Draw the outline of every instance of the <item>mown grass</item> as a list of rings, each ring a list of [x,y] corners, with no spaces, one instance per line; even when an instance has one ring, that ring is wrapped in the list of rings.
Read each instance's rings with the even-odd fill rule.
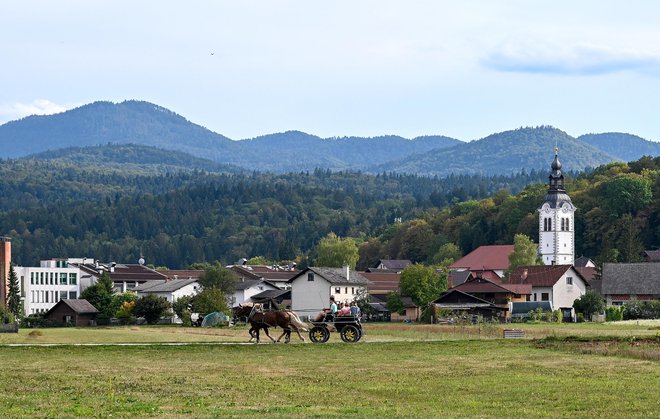
[[[374,329],[359,344],[227,345],[205,344],[188,346],[0,347],[3,378],[0,382],[0,410],[8,417],[69,417],[73,416],[166,417],[232,417],[261,415],[284,417],[659,417],[660,363],[653,360],[586,354],[561,346],[539,349],[533,340],[474,339],[415,341],[374,341],[388,336],[385,332]],[[186,335],[162,328],[164,333],[187,339]],[[245,340],[245,330],[227,338]],[[44,338],[55,329],[44,329]],[[396,337],[397,329],[386,332]],[[77,336],[82,339],[86,328]],[[416,333],[431,333],[422,329]],[[402,329],[404,335],[413,333]]]

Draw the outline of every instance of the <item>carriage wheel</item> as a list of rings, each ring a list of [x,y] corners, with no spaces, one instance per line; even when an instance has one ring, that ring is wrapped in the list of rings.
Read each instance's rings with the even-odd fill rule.
[[[330,332],[326,328],[319,326],[314,326],[309,332],[309,336],[311,341],[315,343],[323,343],[327,342],[330,336]]]
[[[349,343],[353,343],[357,342],[360,338],[360,332],[355,326],[351,325],[346,325],[340,332],[341,339],[345,342]]]

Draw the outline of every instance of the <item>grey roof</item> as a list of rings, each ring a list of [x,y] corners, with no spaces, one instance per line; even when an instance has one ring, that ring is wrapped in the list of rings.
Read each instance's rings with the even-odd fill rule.
[[[265,282],[265,281],[258,279],[260,280],[250,279],[244,279],[235,283],[235,290],[243,290],[248,289],[258,284]]]
[[[596,264],[589,258],[585,256],[582,256],[576,259],[575,258],[574,264],[573,262],[574,267],[585,267],[590,263],[594,265]]]
[[[159,292],[163,293],[172,292],[176,291],[190,284],[197,282],[197,279],[173,279],[175,280],[166,281],[152,286],[147,288],[142,288],[138,291],[146,293],[155,293]]]
[[[85,299],[63,299],[55,305],[64,304],[68,306],[75,312],[78,314],[98,313],[98,310],[90,303]],[[49,310],[49,312],[53,310],[55,306]]]
[[[333,285],[365,285],[369,284],[369,280],[354,270],[349,271],[349,279],[346,278],[346,272],[345,268],[312,267],[309,267],[287,282],[291,282],[302,275],[306,275],[310,270],[324,278]]]
[[[602,271],[602,295],[619,294],[652,295],[660,295],[660,264],[656,263],[630,263],[624,264],[604,263]]]
[[[290,299],[291,290],[286,290],[278,289],[276,290],[266,290],[259,293],[250,297],[253,301],[273,298],[275,299],[281,296],[288,297],[284,294],[289,294]]]
[[[141,292],[149,289],[155,286],[165,283],[167,281],[164,279],[160,280],[149,280],[138,285],[130,291],[132,291]]]
[[[450,271],[449,274],[450,279],[453,287],[455,287],[465,282],[469,278],[471,274],[471,270],[466,270],[462,271]]]
[[[645,253],[647,259],[652,262],[659,262],[660,260],[660,250],[647,250],[643,253]]]
[[[388,270],[402,270],[406,268],[408,266],[412,264],[413,263],[409,260],[405,259],[406,260],[394,260],[382,259],[375,268],[378,268],[381,264]]]

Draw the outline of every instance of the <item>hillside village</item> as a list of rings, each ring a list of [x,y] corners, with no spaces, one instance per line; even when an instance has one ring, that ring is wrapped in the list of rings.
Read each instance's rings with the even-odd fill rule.
[[[547,192],[544,201],[539,203],[538,214],[539,241],[538,252],[542,265],[517,266],[506,275],[511,266],[510,257],[514,251],[514,245],[482,245],[448,266],[447,289],[432,301],[433,311],[507,322],[525,318],[531,311],[559,312],[562,320],[569,323],[578,319],[573,303],[591,289],[602,296],[609,306],[619,306],[631,301],[660,300],[660,251],[646,250],[644,263],[605,264],[600,273],[591,259],[575,256],[575,207],[565,189],[561,163],[556,150],[551,167]],[[234,290],[226,294],[227,304],[231,308],[244,303],[268,303],[273,301],[296,312],[307,320],[325,308],[330,297],[345,304],[359,300],[365,308],[364,320],[419,321],[426,307],[420,307],[409,297],[401,298],[401,308],[393,312],[388,309],[388,295],[398,291],[401,274],[412,262],[408,260],[379,260],[375,266],[358,272],[349,267],[308,267],[298,270],[295,265],[248,265],[245,258],[227,267],[235,278]],[[184,296],[194,296],[202,290],[199,281],[205,270],[174,270],[149,268],[142,257],[137,263],[103,262],[90,258],[60,258],[42,260],[39,267],[14,266],[25,316],[44,316],[54,324],[74,324],[80,326],[94,324],[95,307],[79,298],[85,289],[97,283],[103,274],[109,275],[117,293],[133,291],[139,297],[153,295],[164,298],[171,305]],[[7,280],[1,290],[3,303],[8,300],[11,259],[11,239],[0,238],[0,271]],[[182,322],[177,316],[166,321]]]

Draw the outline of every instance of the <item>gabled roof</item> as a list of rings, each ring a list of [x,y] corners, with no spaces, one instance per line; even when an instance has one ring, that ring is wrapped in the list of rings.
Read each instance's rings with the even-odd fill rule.
[[[574,267],[587,267],[587,266],[591,267],[595,266],[595,263],[589,258],[585,256],[582,256],[578,258],[573,262]]]
[[[451,269],[465,269],[473,271],[484,270],[506,270],[509,266],[508,256],[513,252],[513,245],[492,245],[490,246],[481,246],[466,255],[448,267]]]
[[[369,293],[381,293],[394,292],[398,291],[400,282],[400,274],[396,272],[380,271],[376,273],[372,272],[361,272],[359,273],[369,281]]]
[[[176,279],[174,280],[166,281],[159,284],[155,284],[151,287],[140,289],[140,292],[147,293],[170,293],[178,290],[188,285],[192,284],[197,283],[197,279]]]
[[[646,250],[644,253],[646,257],[646,259],[650,262],[660,262],[660,250]]]
[[[602,295],[617,294],[656,295],[660,295],[660,263],[631,263],[621,264],[603,263],[602,282]]]
[[[575,270],[579,272],[585,279],[585,280],[590,281],[594,279],[597,273],[597,269],[594,267],[580,267],[574,266]]]
[[[255,302],[260,302],[264,300],[275,299],[280,298],[287,299],[291,299],[291,290],[286,290],[279,289],[275,290],[266,290],[259,293],[249,298]]]
[[[45,314],[48,314],[53,311],[57,307],[63,304],[67,306],[77,314],[91,314],[98,313],[98,310],[90,303],[85,299],[62,299]]]
[[[461,271],[450,271],[448,278],[448,285],[450,288],[455,287],[465,282],[469,278],[471,277],[471,271],[467,270]]]
[[[568,270],[572,269],[572,265],[541,265],[537,266],[521,266],[515,269],[511,275],[507,283],[512,284],[530,284],[535,287],[552,287]],[[573,270],[582,281],[586,283],[587,282],[578,271],[573,269]]]
[[[500,294],[504,293],[509,294],[515,294],[526,295],[531,294],[532,290],[531,284],[499,284],[483,278],[476,278],[478,279],[469,280],[453,288],[453,289],[470,294],[477,293],[487,293]]]
[[[158,285],[165,283],[167,281],[164,279],[162,280],[149,280],[139,284],[139,285],[132,289],[131,291],[140,292],[144,290],[146,290]]]
[[[349,273],[349,277],[347,280],[345,268],[312,267],[308,267],[286,282],[290,283],[302,276],[306,276],[311,271],[328,281],[333,285],[365,285],[369,284],[369,280],[357,272],[352,270]]]
[[[234,265],[229,268],[240,276],[243,277],[253,279],[262,279],[280,282],[287,281],[301,272],[298,269],[294,268],[275,266],[255,265]]]
[[[236,291],[249,289],[255,286],[263,285],[267,285],[275,289],[279,289],[277,286],[267,281],[259,279],[260,280],[244,279],[235,283],[235,289]]]
[[[158,271],[166,275],[171,279],[199,279],[205,272],[205,270],[167,270],[163,271]]]
[[[82,264],[70,264],[79,267],[84,272],[99,277],[103,271],[107,272],[110,276],[113,282],[133,281],[138,282],[143,282],[148,280],[167,279],[167,275],[158,271],[149,268],[143,265],[137,264],[115,264],[114,268],[114,272],[110,272],[112,268],[110,264],[101,264],[97,267],[95,263]]]
[[[433,301],[433,303],[456,309],[466,309],[479,307],[483,308],[495,306],[491,302],[477,297],[471,294],[466,293],[456,289],[451,289],[442,294],[440,297]]]
[[[381,265],[385,268],[383,269],[400,271],[404,269],[413,263],[409,260],[397,260],[381,259],[375,267],[380,269]]]

